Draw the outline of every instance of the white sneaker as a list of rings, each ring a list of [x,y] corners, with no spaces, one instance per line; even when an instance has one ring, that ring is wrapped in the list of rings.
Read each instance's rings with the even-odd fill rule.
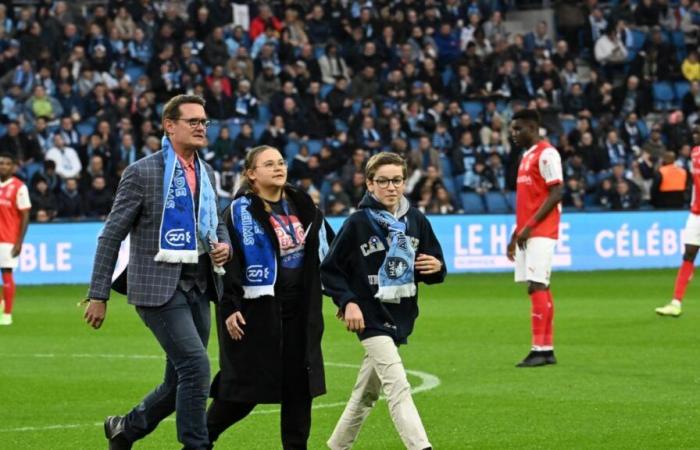
[[[1,317],[0,315],[0,325],[11,325],[12,323],[12,315],[10,314],[3,313]]]
[[[655,311],[658,315],[665,316],[679,317],[682,313],[681,307],[672,303],[666,305],[655,309]]]

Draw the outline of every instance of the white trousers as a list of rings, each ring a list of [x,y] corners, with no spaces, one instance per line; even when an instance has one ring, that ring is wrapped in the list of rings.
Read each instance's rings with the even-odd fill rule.
[[[409,384],[398,349],[391,338],[387,336],[376,336],[361,341],[366,351],[353,391],[344,411],[327,443],[330,449],[337,450],[350,449],[355,441],[362,425],[382,392],[386,397],[391,417],[405,447],[410,450],[420,450],[431,447],[421,420],[412,398]]]

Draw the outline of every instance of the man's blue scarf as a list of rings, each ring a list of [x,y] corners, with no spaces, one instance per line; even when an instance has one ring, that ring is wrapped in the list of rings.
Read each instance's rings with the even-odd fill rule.
[[[275,296],[274,288],[278,270],[276,249],[271,237],[266,233],[264,228],[252,215],[250,211],[251,199],[244,195],[235,200],[231,206],[231,218],[236,235],[243,248],[243,254],[244,276],[242,282],[244,299],[253,299],[265,296]],[[321,263],[329,251],[329,245],[325,226],[322,222],[319,231],[319,259]],[[309,224],[305,234],[305,239],[311,228],[314,224]]]
[[[384,261],[378,273],[378,279],[379,287],[375,297],[386,303],[400,303],[400,299],[404,297],[413,297],[416,293],[416,287],[414,281],[414,268],[415,252],[406,234],[406,224],[387,211],[367,208],[366,212],[373,227],[384,232],[378,237],[383,238],[388,232],[389,247]]]
[[[195,216],[195,201],[186,179],[185,172],[179,161],[170,141],[166,136],[162,138],[162,151],[165,164],[163,184],[163,193],[164,205],[161,222],[159,251],[153,260],[171,263],[198,263],[199,254],[208,252],[217,241],[218,212],[215,192],[202,162],[196,157],[196,167],[198,171],[199,211]],[[214,265],[215,273],[224,274],[223,268]]]

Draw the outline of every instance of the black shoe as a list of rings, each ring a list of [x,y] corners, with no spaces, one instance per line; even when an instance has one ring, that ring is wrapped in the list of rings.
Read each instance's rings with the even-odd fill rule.
[[[551,365],[557,364],[557,360],[552,349],[544,352],[544,356],[546,361],[546,364]]]
[[[124,434],[124,417],[120,416],[109,416],[105,419],[104,426],[105,435],[109,442],[109,450],[131,450],[132,445]]]
[[[546,356],[544,351],[535,351],[533,350],[519,363],[515,366],[520,368],[531,367],[536,367],[543,366],[548,364]]]

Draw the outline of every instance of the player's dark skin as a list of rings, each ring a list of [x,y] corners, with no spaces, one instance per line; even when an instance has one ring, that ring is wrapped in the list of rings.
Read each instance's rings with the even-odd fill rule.
[[[25,210],[20,212],[21,217],[20,228],[18,239],[13,248],[11,253],[12,257],[16,257],[20,254],[24,237],[25,236],[29,221],[29,210]],[[4,156],[0,156],[0,182],[5,182],[13,176],[15,165],[13,159]],[[13,271],[10,269],[2,269],[3,273]]]
[[[533,120],[516,119],[511,124],[511,136],[516,146],[527,149],[533,146],[540,140],[539,133],[539,124]],[[533,217],[534,223],[539,223],[558,205],[562,198],[563,192],[563,184],[561,183],[549,187],[549,191],[548,196]],[[532,230],[531,226],[525,226],[520,232],[514,231],[507,248],[507,256],[510,261],[515,260],[516,245],[521,251],[525,249]],[[528,281],[528,293],[531,294],[536,291],[544,291],[549,287],[543,283]]]
[[[698,253],[700,247],[695,245],[689,244],[685,244],[685,250],[682,259],[688,262],[694,263]],[[693,128],[692,135],[695,147],[700,145],[700,127],[697,126]]]

